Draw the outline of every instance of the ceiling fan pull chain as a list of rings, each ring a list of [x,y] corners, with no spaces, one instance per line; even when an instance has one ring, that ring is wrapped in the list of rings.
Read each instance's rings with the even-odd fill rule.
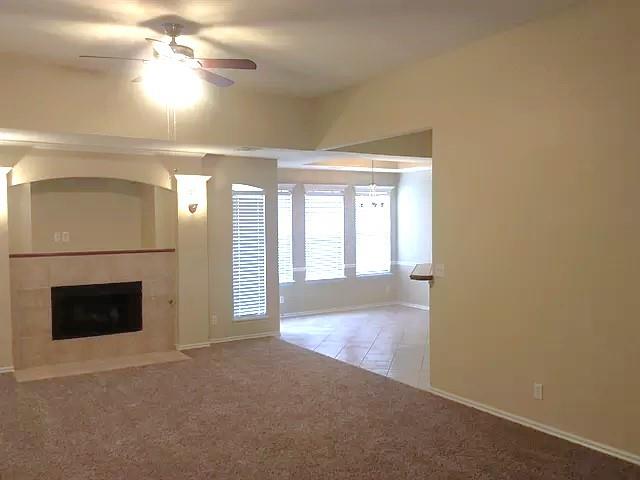
[[[168,101],[166,104],[167,128],[167,132],[168,140],[173,142],[177,141],[177,128],[176,111],[174,107]]]

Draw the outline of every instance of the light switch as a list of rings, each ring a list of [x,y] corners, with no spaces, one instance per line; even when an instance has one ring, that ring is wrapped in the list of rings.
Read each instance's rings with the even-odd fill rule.
[[[59,242],[61,241],[61,233],[59,232],[55,232],[53,236],[54,242],[58,243]]]
[[[434,274],[435,276],[440,278],[444,278],[445,276],[445,265],[443,264],[437,264],[435,265]]]
[[[533,395],[534,399],[539,400],[543,400],[543,385],[540,383],[534,383]]]
[[[62,242],[67,243],[70,241],[70,236],[69,232],[62,232]]]

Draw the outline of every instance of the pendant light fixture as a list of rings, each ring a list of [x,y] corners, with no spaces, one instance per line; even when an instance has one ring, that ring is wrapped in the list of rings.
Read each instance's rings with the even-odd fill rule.
[[[369,193],[372,200],[373,200],[373,198],[376,194],[376,189],[377,187],[375,183],[374,176],[374,161],[372,158],[371,163],[371,179],[369,187]]]
[[[374,160],[371,160],[371,174],[370,183],[368,189],[368,201],[361,205],[371,208],[384,208],[384,196],[379,196],[378,188],[375,182],[374,173]]]

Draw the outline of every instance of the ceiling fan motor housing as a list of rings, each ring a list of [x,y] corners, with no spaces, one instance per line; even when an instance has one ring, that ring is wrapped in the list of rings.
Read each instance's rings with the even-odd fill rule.
[[[189,58],[194,58],[194,53],[193,49],[187,46],[177,44],[176,39],[181,33],[183,29],[183,25],[176,23],[164,23],[163,26],[166,35],[172,38],[169,44],[175,54],[182,55]]]

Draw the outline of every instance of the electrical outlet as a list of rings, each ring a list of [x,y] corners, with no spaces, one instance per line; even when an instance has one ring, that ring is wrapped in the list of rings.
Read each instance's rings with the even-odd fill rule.
[[[543,400],[543,384],[539,383],[534,383],[533,394],[534,399],[539,400]]]
[[[61,240],[61,233],[59,232],[55,232],[53,236],[54,242],[59,243]]]
[[[280,296],[279,299],[280,304],[284,304],[285,302],[284,296]]]
[[[214,314],[212,314],[211,317],[211,324],[212,326],[216,326],[217,324],[217,316]]]
[[[70,236],[69,232],[62,232],[62,242],[67,243],[70,241]]]

